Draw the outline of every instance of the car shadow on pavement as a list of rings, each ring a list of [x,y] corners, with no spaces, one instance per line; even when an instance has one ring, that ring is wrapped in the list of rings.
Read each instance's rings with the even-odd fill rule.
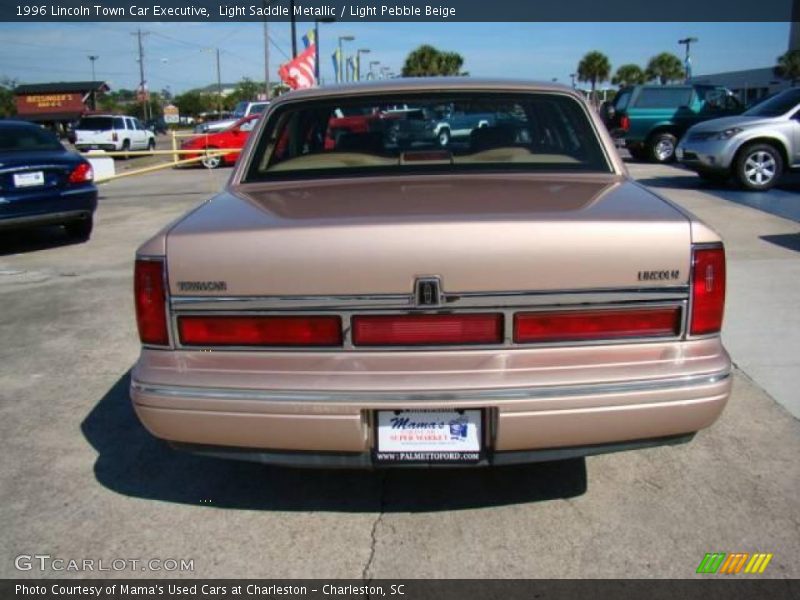
[[[453,510],[527,503],[579,496],[587,490],[585,459],[486,469],[402,469],[371,471],[278,468],[259,464],[196,456],[174,450],[148,433],[139,422],[132,408],[128,393],[130,375],[125,373],[94,407],[81,424],[82,433],[98,453],[94,468],[96,478],[101,484],[117,493],[139,498],[223,508],[294,511],[373,512],[420,512]]]
[[[5,256],[56,248],[76,244],[84,243],[84,240],[77,240],[68,236],[65,230],[57,225],[32,229],[4,231],[0,237],[0,256]]]
[[[740,188],[731,181],[718,183],[704,181],[695,174],[687,170],[680,170],[677,175],[638,178],[637,182],[649,187],[658,188],[683,189],[690,189],[713,195],[722,200],[746,206],[784,218],[800,222],[800,204],[797,200],[800,189],[800,174],[793,173],[785,176],[773,190],[763,192],[747,191]]]

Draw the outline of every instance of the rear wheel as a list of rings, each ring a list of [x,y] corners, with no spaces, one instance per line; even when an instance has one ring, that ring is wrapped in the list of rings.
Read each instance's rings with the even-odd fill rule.
[[[151,152],[155,150],[156,143],[154,138],[150,138],[148,142],[147,149]]]
[[[774,147],[768,144],[752,144],[744,148],[737,157],[735,165],[735,175],[738,182],[745,189],[756,191],[765,191],[773,187],[779,180],[783,172],[783,160],[780,152]]]
[[[80,241],[85,241],[90,238],[93,227],[93,219],[91,216],[82,220],[69,222],[64,225],[65,231],[70,238]]]
[[[450,143],[451,134],[449,129],[444,128],[439,132],[438,137],[438,142],[441,147],[445,147]]]
[[[211,156],[205,156],[201,161],[203,165],[208,169],[214,169],[219,168],[222,164],[222,156],[218,155]],[[209,147],[205,148],[206,152],[210,151],[213,152],[217,148]]]
[[[127,160],[131,157],[127,153],[130,149],[130,141],[126,139],[127,140],[124,140],[122,145],[121,150],[124,154],[121,156],[122,160]]]
[[[656,163],[665,163],[672,162],[675,158],[675,150],[677,143],[677,139],[673,134],[666,132],[658,133],[652,136],[648,144],[648,148],[649,158]]]

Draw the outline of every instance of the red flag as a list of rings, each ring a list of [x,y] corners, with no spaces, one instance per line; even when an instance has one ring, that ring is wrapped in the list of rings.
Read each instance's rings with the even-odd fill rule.
[[[294,59],[280,66],[278,73],[281,79],[292,89],[302,89],[316,86],[315,71],[315,45],[312,44]]]

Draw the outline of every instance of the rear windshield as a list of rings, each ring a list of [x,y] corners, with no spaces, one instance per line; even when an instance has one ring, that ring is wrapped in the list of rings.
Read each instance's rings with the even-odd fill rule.
[[[570,171],[607,173],[611,170],[592,124],[580,103],[569,96],[557,94],[534,94],[506,95],[482,93],[458,93],[329,99],[285,105],[271,114],[256,146],[245,181],[276,179],[408,173],[471,172]]]
[[[632,90],[621,90],[617,95],[614,101],[614,105],[617,111],[622,111],[626,109],[630,101],[632,94]]]
[[[691,100],[693,90],[691,88],[666,86],[659,88],[642,88],[640,91],[635,103],[636,108],[676,108],[682,106],[688,106]]]
[[[27,151],[40,151],[63,150],[63,147],[53,133],[35,126],[26,127],[18,126],[6,126],[0,125],[0,152]]]
[[[78,130],[92,130],[96,131],[111,130],[113,127],[113,119],[110,117],[84,117],[79,122],[76,128]]]
[[[779,116],[787,113],[800,104],[800,88],[788,90],[771,97],[756,105],[743,114],[750,116],[766,117]]]

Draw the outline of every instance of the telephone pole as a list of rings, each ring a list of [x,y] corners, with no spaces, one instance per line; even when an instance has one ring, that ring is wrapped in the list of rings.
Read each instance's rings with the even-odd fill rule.
[[[220,56],[220,49],[216,47],[216,63],[217,77],[218,99],[218,113],[222,114],[222,88],[221,79]]]
[[[265,94],[266,100],[270,100],[270,84],[269,61],[269,43],[268,22],[266,17],[263,24],[264,50],[264,67],[265,89]]]
[[[149,35],[149,33],[138,29],[136,33],[132,33],[131,35],[136,35],[138,40],[138,44],[140,80],[139,88],[143,104],[143,119],[147,122],[149,111],[149,99],[146,90],[146,83],[144,71],[144,55],[142,39],[143,36]]]

